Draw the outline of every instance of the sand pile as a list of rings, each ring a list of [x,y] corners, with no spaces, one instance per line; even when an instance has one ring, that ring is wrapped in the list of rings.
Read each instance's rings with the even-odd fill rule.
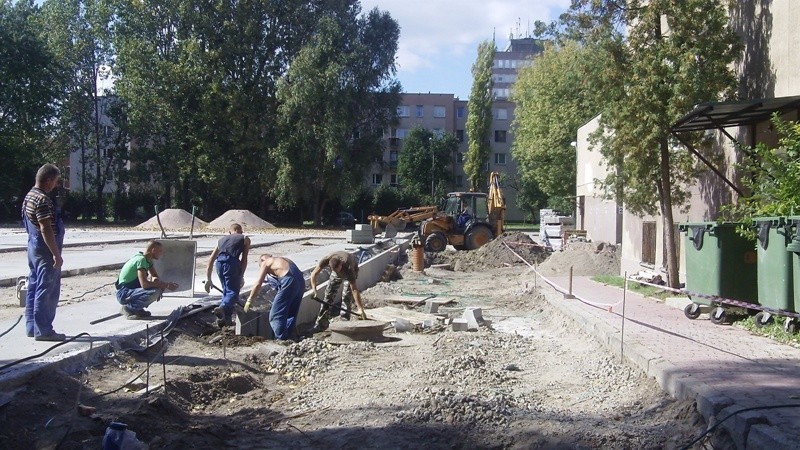
[[[158,219],[160,219],[161,224],[165,230],[188,229],[192,228],[192,215],[188,212],[182,209],[166,209],[158,214],[158,218],[155,216],[135,227],[139,229],[159,229]],[[194,229],[196,230],[208,224],[196,217],[194,219]]]
[[[573,267],[573,276],[619,275],[620,271],[621,248],[611,244],[600,242],[570,242],[563,251],[556,251],[536,269],[545,276],[562,275],[568,275],[571,267]]]
[[[248,210],[229,210],[214,220],[208,223],[206,228],[209,229],[228,230],[231,224],[236,223],[240,224],[246,233],[249,231],[257,229],[268,229],[275,228],[275,226],[259,217]]]
[[[447,251],[435,255],[435,264],[450,263],[456,271],[467,271],[480,270],[485,268],[527,265],[517,255],[521,257],[530,264],[539,264],[547,258],[549,253],[546,249],[535,242],[528,234],[519,232],[506,232],[477,250],[471,251]]]

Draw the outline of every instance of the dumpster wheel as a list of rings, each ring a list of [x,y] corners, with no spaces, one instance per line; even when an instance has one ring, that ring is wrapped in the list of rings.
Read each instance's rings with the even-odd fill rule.
[[[684,309],[684,313],[687,318],[692,320],[696,319],[700,316],[701,312],[699,305],[695,303],[687,304]]]
[[[756,328],[761,328],[769,325],[774,321],[773,316],[766,312],[762,311],[757,313],[754,317],[754,321]]]
[[[715,324],[720,325],[725,323],[727,317],[727,313],[725,309],[721,307],[716,307],[711,311],[710,316],[710,320]]]
[[[796,318],[790,317],[791,318],[787,318],[784,324],[784,331],[789,334],[795,334],[798,330],[798,322]]]

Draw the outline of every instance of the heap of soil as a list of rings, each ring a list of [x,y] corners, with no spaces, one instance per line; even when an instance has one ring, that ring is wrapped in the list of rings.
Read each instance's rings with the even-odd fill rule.
[[[450,263],[455,271],[471,271],[489,268],[516,266],[530,264],[538,264],[547,259],[549,252],[542,246],[535,242],[528,234],[519,232],[506,232],[477,250],[471,251],[443,252],[435,255],[434,264]]]
[[[192,227],[192,215],[188,212],[182,209],[167,209],[159,213],[158,217],[154,216],[148,220],[135,227],[141,229],[159,229],[159,218],[163,228],[167,230],[188,229]],[[207,225],[208,223],[194,216],[194,228],[197,229]]]
[[[245,231],[257,229],[270,229],[275,228],[275,226],[259,217],[248,210],[229,210],[209,223],[206,228],[211,229],[228,230],[231,224],[236,223],[240,224]]]
[[[572,266],[574,276],[619,275],[620,269],[621,247],[603,242],[570,242],[560,251],[555,252],[543,263],[536,269],[544,276],[568,275]]]

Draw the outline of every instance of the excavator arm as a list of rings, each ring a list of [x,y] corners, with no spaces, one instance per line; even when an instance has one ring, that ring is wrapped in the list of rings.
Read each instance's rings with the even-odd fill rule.
[[[500,175],[496,172],[491,172],[489,176],[488,197],[488,207],[490,220],[492,224],[494,235],[499,236],[504,231],[505,213],[506,207],[501,186],[500,185]]]
[[[368,217],[374,234],[380,233],[386,225],[391,225],[396,229],[402,231],[407,224],[419,222],[434,217],[438,211],[437,206],[419,206],[421,207],[403,208],[399,209],[390,214],[385,216],[377,215],[371,215]]]

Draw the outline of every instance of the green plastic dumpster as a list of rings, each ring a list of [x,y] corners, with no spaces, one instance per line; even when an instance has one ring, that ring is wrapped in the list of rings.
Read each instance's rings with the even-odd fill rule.
[[[791,255],[792,274],[793,282],[793,295],[791,304],[787,303],[785,310],[797,313],[798,307],[800,304],[800,300],[794,302],[794,299],[800,298],[800,216],[790,216],[786,218],[786,226],[790,232],[792,238],[786,248],[787,252]]]
[[[787,310],[793,309],[794,300],[793,265],[792,261],[794,254],[786,249],[792,241],[792,228],[785,217],[757,217],[752,220],[757,234],[758,298],[760,304],[766,307]],[[764,321],[765,313],[759,313],[756,318],[756,326],[768,324],[769,314]]]
[[[737,233],[736,229],[740,224],[732,223],[698,222],[679,224],[679,230],[685,234],[686,285],[685,289],[690,292],[744,301],[750,303],[756,303],[758,298],[757,284],[758,280],[755,245],[755,240],[746,238]],[[713,305],[710,300],[699,297],[692,297],[692,302],[703,305]]]

